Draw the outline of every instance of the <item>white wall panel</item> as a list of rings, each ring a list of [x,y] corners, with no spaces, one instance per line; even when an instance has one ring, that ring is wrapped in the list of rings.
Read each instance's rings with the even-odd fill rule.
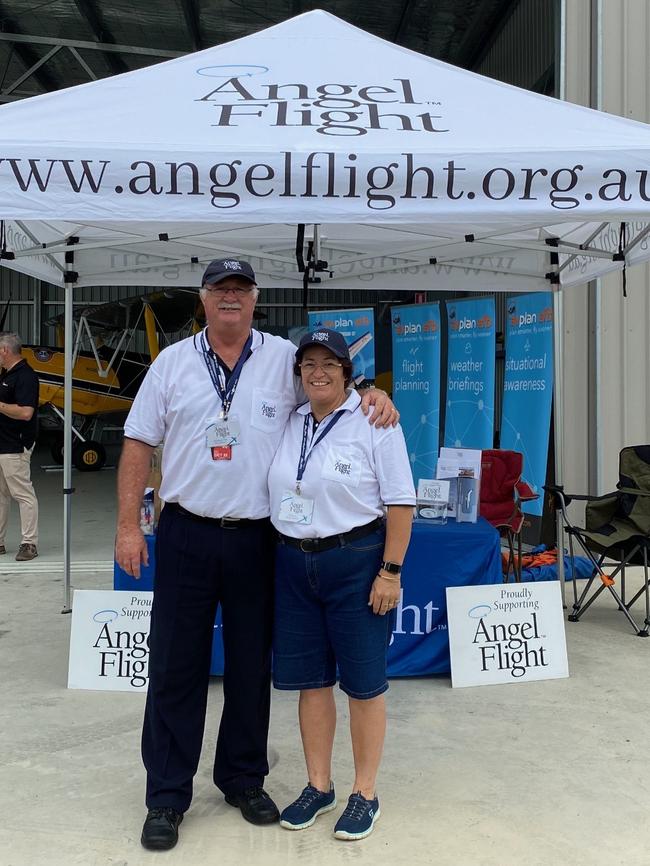
[[[601,363],[603,452],[603,490],[611,490],[617,479],[617,454],[623,446],[650,443],[650,267],[638,266],[627,272],[627,299],[623,299],[620,274],[603,279],[601,310],[603,355]],[[647,0],[621,0],[615,3],[604,1],[603,5],[603,82],[602,105],[604,110],[637,120],[650,122],[650,61],[648,53],[650,34],[650,8]]]
[[[589,331],[589,291],[586,284],[564,292],[564,368],[561,372],[564,396],[564,425],[563,434],[564,456],[564,485],[569,492],[588,492],[590,478],[590,434],[591,430],[589,388],[590,384],[589,365],[590,350]],[[564,68],[559,76],[564,98],[576,104],[589,105],[591,96],[590,89],[591,36],[590,29],[590,0],[567,0],[565,8],[566,16],[564,21],[565,53],[558,55],[558,68],[564,58]],[[574,505],[571,513],[578,517],[582,508]]]

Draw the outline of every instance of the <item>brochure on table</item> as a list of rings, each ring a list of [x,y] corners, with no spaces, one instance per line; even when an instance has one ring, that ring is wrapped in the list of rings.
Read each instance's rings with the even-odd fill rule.
[[[437,480],[449,480],[449,491],[447,512],[449,517],[453,517],[459,522],[476,522],[478,517],[479,500],[480,496],[481,450],[473,449],[458,449],[442,447],[440,451],[436,472]]]

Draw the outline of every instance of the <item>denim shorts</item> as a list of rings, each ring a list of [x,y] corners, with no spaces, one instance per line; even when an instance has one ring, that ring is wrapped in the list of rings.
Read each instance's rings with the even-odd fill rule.
[[[373,613],[368,603],[370,591],[383,557],[385,530],[381,528],[344,546],[316,553],[305,553],[291,546],[278,543],[276,559],[275,625],[274,641],[273,678],[275,688],[290,690],[330,687],[336,683],[338,666],[341,689],[355,699],[370,699],[386,691],[386,652],[394,624],[394,612],[381,616]]]

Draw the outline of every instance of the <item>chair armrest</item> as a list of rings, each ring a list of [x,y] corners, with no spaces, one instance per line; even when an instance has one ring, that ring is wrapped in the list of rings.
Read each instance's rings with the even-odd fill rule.
[[[579,494],[569,494],[565,492],[562,485],[544,485],[544,490],[552,495],[554,500],[553,507],[555,511],[561,511],[563,520],[567,528],[571,530],[575,529],[569,518],[567,509],[572,500],[591,502],[610,499],[615,499],[619,496],[618,491],[600,496],[595,496]]]
[[[521,480],[515,483],[514,488],[519,501],[523,502],[535,500],[539,498],[539,494],[534,492],[527,482]]]
[[[638,490],[640,489],[621,487],[620,486],[616,488],[618,493],[628,494],[645,497],[650,497],[650,491]]]
[[[554,485],[544,485],[544,490],[550,493],[563,497],[568,505],[571,500],[584,501],[592,501],[603,500],[617,495],[619,490],[613,491],[599,496],[580,494],[567,493],[562,486]],[[639,491],[626,491],[629,492],[641,492]]]

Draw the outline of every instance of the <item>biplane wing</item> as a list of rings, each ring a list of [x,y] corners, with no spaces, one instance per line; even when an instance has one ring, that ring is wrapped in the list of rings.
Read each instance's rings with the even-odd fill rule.
[[[73,455],[77,468],[85,470],[100,469],[105,460],[105,451],[100,442],[94,441],[109,415],[125,415],[131,407],[133,400],[151,362],[159,353],[161,340],[168,344],[200,330],[206,320],[198,289],[173,288],[151,292],[96,305],[78,305],[73,313],[74,340],[73,351],[72,395],[73,431],[81,444],[76,443]],[[63,343],[64,315],[60,314],[44,323],[57,328],[57,347],[24,345],[22,353],[39,377],[39,405],[47,408],[47,413],[56,426],[63,420],[64,398],[64,358]],[[138,332],[146,332],[146,350],[135,351],[131,346]],[[52,447],[52,456],[60,463],[62,442],[55,442]],[[264,313],[255,311],[255,319],[267,318]]]

